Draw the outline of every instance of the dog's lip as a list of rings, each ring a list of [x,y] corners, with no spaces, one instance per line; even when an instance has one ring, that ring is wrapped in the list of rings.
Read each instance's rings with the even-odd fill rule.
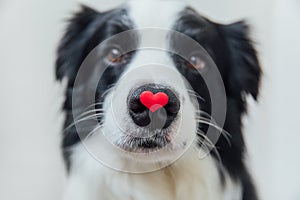
[[[137,145],[138,148],[151,149],[159,149],[163,147],[164,145],[155,141],[151,140],[146,140],[142,142]]]
[[[146,150],[144,151],[154,150],[158,150],[163,148],[170,144],[173,138],[167,133],[163,134],[157,134],[150,136],[152,137],[145,138],[139,137],[135,137],[131,135],[127,135],[125,141],[121,146],[124,150],[132,152],[137,151],[141,151]]]

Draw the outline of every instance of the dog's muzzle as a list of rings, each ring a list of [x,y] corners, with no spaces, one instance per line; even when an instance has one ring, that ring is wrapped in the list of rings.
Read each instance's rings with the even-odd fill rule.
[[[130,116],[135,124],[140,127],[144,127],[153,130],[159,130],[165,129],[170,126],[176,117],[180,109],[180,102],[174,91],[168,87],[163,85],[157,84],[145,84],[131,91],[128,97],[127,105]]]

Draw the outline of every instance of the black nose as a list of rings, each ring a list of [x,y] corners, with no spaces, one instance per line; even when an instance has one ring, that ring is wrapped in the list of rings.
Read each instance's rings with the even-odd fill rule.
[[[163,85],[155,84],[148,84],[141,86],[130,93],[128,97],[128,107],[129,113],[132,119],[136,125],[143,127],[148,126],[151,122],[151,128],[167,128],[173,122],[177,115],[179,111],[180,107],[180,102],[174,92],[169,88]]]

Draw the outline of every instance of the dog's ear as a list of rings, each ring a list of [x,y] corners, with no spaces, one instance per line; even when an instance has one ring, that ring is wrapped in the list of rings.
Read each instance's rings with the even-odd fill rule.
[[[74,14],[74,16],[70,19],[65,33],[60,42],[57,53],[56,68],[56,78],[60,81],[63,77],[67,77],[69,80],[69,84],[74,79],[78,70],[86,55],[85,54],[87,42],[90,37],[94,34],[94,29],[93,24],[98,18],[101,14],[95,10],[88,7],[82,5],[80,11]]]
[[[240,21],[232,24],[226,25],[222,25],[221,27],[225,42],[228,50],[229,64],[228,82],[229,84],[229,92],[235,95],[241,96],[245,93],[250,93],[256,100],[259,92],[260,79],[261,75],[261,70],[256,51],[254,47],[252,42],[249,37],[249,27],[244,21]]]

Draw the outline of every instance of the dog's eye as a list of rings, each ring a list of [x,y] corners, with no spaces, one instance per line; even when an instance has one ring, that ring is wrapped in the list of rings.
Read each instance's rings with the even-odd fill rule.
[[[119,63],[123,61],[123,57],[124,57],[121,51],[121,50],[116,47],[112,47],[114,48],[109,49],[107,55],[106,54],[106,59],[111,63]]]
[[[195,54],[194,54],[190,56],[187,64],[188,68],[193,69],[200,70],[204,68],[205,68],[206,64],[206,63],[203,59],[201,55]]]

